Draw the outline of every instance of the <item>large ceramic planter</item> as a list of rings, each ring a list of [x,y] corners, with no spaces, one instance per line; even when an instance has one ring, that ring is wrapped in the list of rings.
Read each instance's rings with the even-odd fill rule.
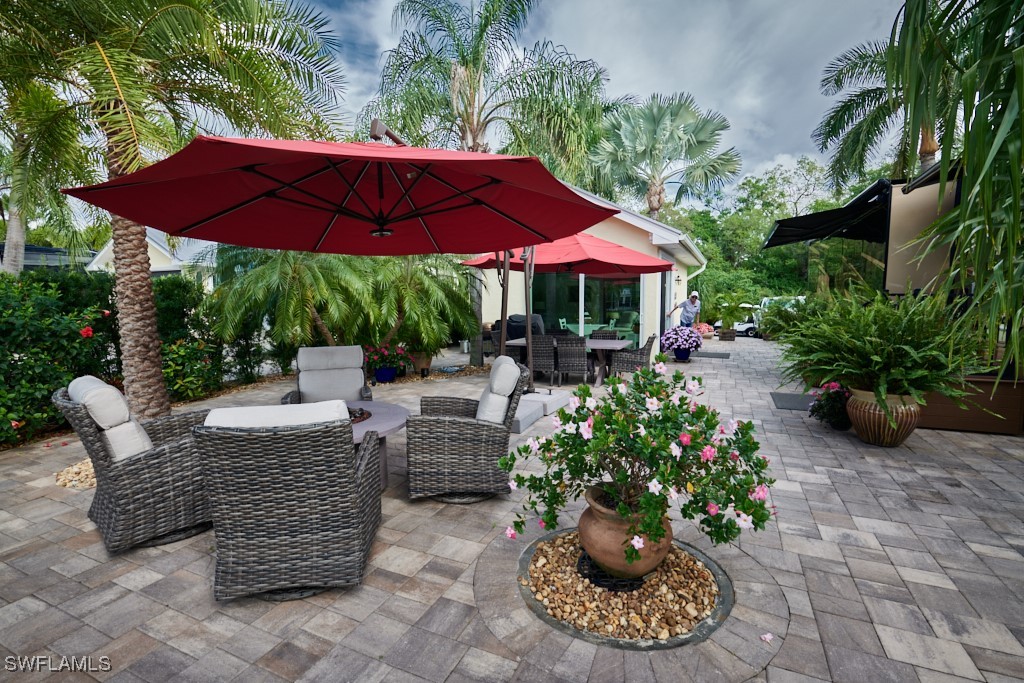
[[[896,428],[892,427],[883,409],[878,405],[872,392],[852,389],[847,405],[847,411],[855,431],[860,439],[868,444],[890,447],[901,445],[917,426],[920,416],[920,406],[910,396],[888,395],[886,403],[896,423]]]
[[[689,359],[692,350],[686,349],[673,349],[676,361],[685,361]]]
[[[650,573],[665,559],[671,547],[672,529],[667,516],[662,521],[666,534],[656,544],[643,535],[644,546],[640,551],[641,559],[628,564],[625,558],[625,550],[632,537],[628,533],[629,523],[614,510],[603,506],[597,499],[602,493],[600,487],[592,486],[584,494],[589,505],[579,519],[578,530],[581,544],[595,563],[609,574],[622,578],[637,578]]]
[[[409,353],[413,362],[414,368],[417,373],[422,373],[423,370],[430,368],[432,360],[432,353],[421,351],[417,351]]]

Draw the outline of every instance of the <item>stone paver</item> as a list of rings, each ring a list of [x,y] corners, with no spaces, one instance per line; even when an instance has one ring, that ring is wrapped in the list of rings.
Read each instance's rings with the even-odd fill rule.
[[[768,394],[779,387],[776,344],[742,338],[733,343],[709,341],[710,350],[729,350],[731,359],[698,358],[682,368],[705,379],[705,400],[728,417],[754,421],[763,453],[773,461],[775,525],[734,545],[712,548],[683,520],[674,524],[677,537],[704,550],[732,573],[738,601],[725,627],[704,643],[655,653],[622,651],[587,643],[553,631],[525,608],[509,573],[521,546],[501,535],[518,505],[510,495],[466,507],[407,500],[404,431],[388,437],[389,486],[382,496],[383,516],[363,585],[280,605],[251,598],[222,603],[212,600],[212,532],[164,547],[135,550],[110,558],[86,515],[93,493],[56,487],[52,473],[85,456],[77,436],[57,437],[0,453],[0,655],[110,656],[112,672],[93,672],[95,679],[132,681],[197,680],[280,681],[284,680],[613,681],[757,680],[762,681],[1009,681],[1024,678],[1024,438],[919,430],[900,448],[884,449],[862,444],[852,432],[833,432],[800,412],[777,410]],[[420,395],[478,396],[485,376],[376,386],[374,396],[418,412]],[[282,379],[182,408],[275,404],[295,380]],[[541,419],[512,443],[551,431],[550,420]],[[775,636],[769,645],[758,638],[768,631]],[[581,505],[566,516],[570,525]]]

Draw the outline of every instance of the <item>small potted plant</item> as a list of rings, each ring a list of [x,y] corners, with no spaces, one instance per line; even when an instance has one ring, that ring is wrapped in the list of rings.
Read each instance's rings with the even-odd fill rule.
[[[376,381],[380,383],[387,383],[392,382],[396,379],[399,369],[409,366],[412,362],[408,353],[403,347],[389,344],[383,344],[377,347],[371,346],[365,347],[365,365],[367,369],[373,371]]]
[[[838,431],[845,431],[850,429],[852,425],[846,409],[847,402],[851,394],[849,390],[844,387],[838,382],[833,381],[825,383],[818,389],[811,390],[816,399],[810,408],[810,415]]]
[[[689,362],[690,353],[701,348],[703,341],[702,335],[690,326],[676,326],[666,331],[661,338],[661,346],[663,351],[672,350],[679,361]]]
[[[704,339],[712,339],[714,335],[714,329],[712,325],[705,323],[701,322],[696,324],[694,328],[702,337]]]
[[[637,369],[628,383],[612,377],[608,393],[596,398],[588,385],[579,385],[568,405],[553,417],[557,429],[549,438],[533,438],[501,460],[499,465],[513,476],[509,487],[528,491],[523,510],[540,515],[540,527],[554,529],[566,502],[585,496],[589,505],[579,522],[580,544],[600,567],[615,576],[636,577],[652,571],[668,553],[672,534],[666,511],[676,505],[684,519],[697,519],[701,529],[715,544],[735,540],[743,529],[763,529],[771,515],[766,499],[773,480],[766,475],[768,460],[759,455],[752,422],[722,421],[718,412],[694,401],[703,384],[699,378],[686,379],[681,371],[670,373],[663,354],[657,354],[655,367]],[[525,529],[525,516],[521,513],[506,533],[511,538]]]

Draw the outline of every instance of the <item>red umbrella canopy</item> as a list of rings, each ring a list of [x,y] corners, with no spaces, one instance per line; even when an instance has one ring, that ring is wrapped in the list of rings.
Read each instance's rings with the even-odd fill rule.
[[[140,171],[97,185],[69,189],[64,192],[123,217],[177,235],[252,247],[349,254],[386,255],[433,253],[475,253],[519,247],[558,239],[600,222],[616,212],[585,200],[559,181],[535,158],[375,144],[198,137],[181,151]]]
[[[539,272],[570,272],[588,275],[600,275],[620,273],[649,273],[669,271],[675,267],[672,263],[585,233],[578,233],[535,247],[534,253],[534,271]],[[462,263],[466,265],[486,269],[498,267],[500,262],[495,254],[486,254]],[[510,268],[519,271],[524,269],[523,255],[519,254],[510,260]]]

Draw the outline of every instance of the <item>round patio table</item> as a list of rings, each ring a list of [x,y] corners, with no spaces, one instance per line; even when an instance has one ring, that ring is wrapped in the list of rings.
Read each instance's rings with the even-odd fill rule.
[[[380,468],[381,490],[387,489],[388,480],[388,471],[386,437],[404,428],[410,411],[401,405],[379,401],[349,401],[345,404],[350,408],[360,408],[367,411],[372,415],[367,419],[352,425],[354,443],[361,443],[367,431],[374,431],[378,434],[380,446]]]

